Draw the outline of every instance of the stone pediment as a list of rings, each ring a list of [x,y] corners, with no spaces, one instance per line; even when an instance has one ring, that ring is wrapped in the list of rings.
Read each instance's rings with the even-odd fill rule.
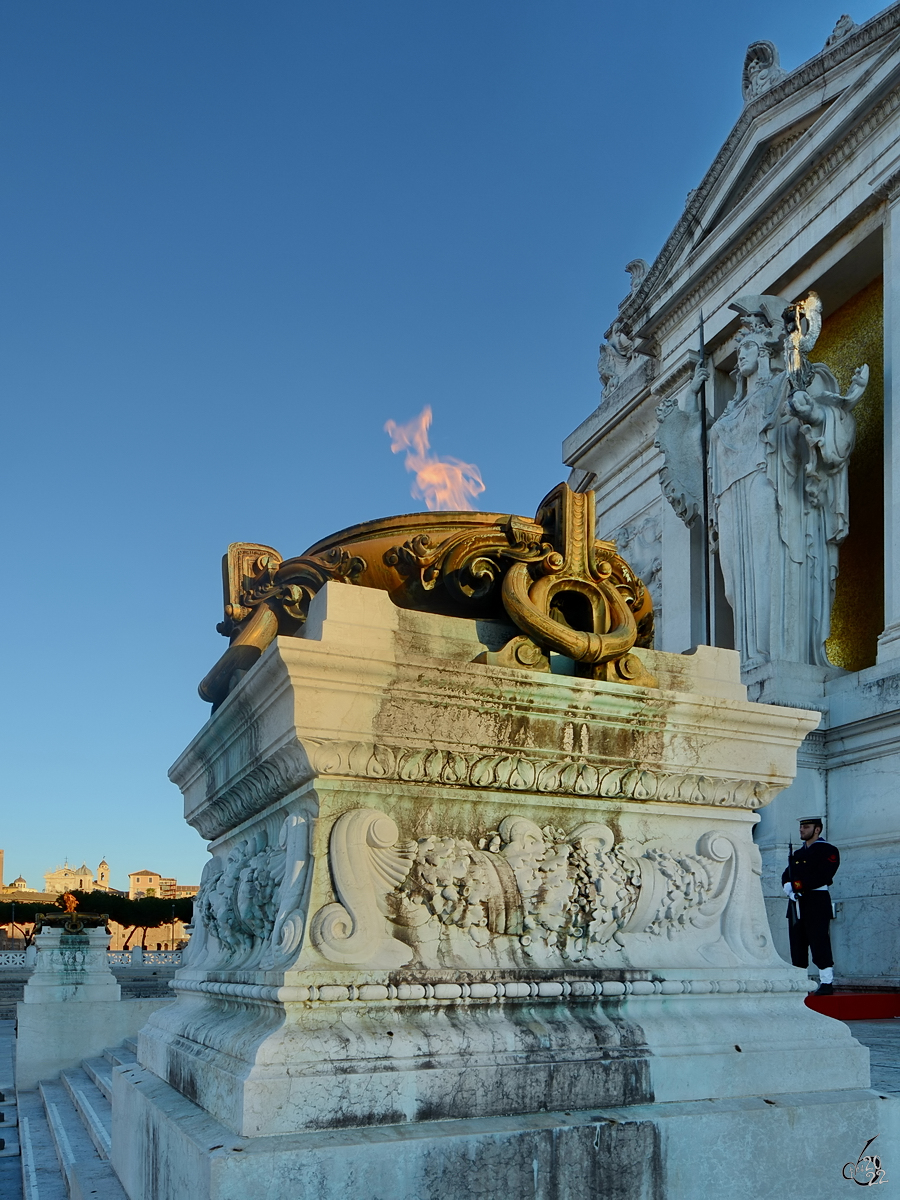
[[[642,323],[649,308],[657,309],[661,293],[670,290],[683,273],[695,274],[703,251],[719,254],[735,243],[839,147],[850,129],[859,129],[870,113],[876,118],[890,96],[900,88],[900,76],[895,43],[900,30],[900,3],[896,3],[789,73],[779,77],[761,94],[751,97],[699,186],[690,193],[682,216],[641,283],[621,307],[620,314],[643,337]]]
[[[742,158],[742,162],[733,181],[726,176],[725,193],[713,215],[705,225],[707,234],[724,220],[759,183],[796,147],[805,134],[809,133],[818,120],[835,102],[831,100],[786,129],[780,129],[772,135],[760,138]]]

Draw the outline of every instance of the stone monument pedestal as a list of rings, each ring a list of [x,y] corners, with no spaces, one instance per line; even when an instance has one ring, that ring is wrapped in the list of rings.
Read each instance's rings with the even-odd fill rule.
[[[655,688],[493,665],[510,629],[397,608],[384,592],[329,582],[312,601],[304,637],[279,637],[240,681],[173,768],[191,824],[211,840],[190,946],[174,984],[178,1002],[155,1014],[139,1035],[138,1066],[114,1072],[113,1163],[131,1200],[244,1200],[248,1194],[328,1200],[482,1195],[649,1198],[715,1194],[760,1196],[778,1193],[788,1175],[795,1200],[833,1194],[843,1167],[876,1132],[897,1141],[899,1104],[868,1091],[868,1055],[845,1026],[805,1007],[806,975],[779,959],[769,935],[752,832],[756,815],[794,776],[796,749],[818,714],[746,702],[736,654],[704,648],[687,657],[635,651]]]
[[[121,1000],[121,989],[108,965],[109,934],[102,925],[73,932],[61,927],[46,928],[36,936],[36,966],[24,989],[23,1001],[17,1004],[16,1087],[24,1092],[35,1088],[40,1080],[56,1077],[60,1071],[79,1065],[83,1058],[93,1056],[135,1034],[153,1012],[169,1000]]]

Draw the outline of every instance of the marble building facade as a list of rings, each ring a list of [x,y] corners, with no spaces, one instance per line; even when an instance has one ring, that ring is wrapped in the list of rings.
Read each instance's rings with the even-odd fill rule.
[[[838,983],[900,987],[900,939],[897,932],[900,740],[900,238],[900,4],[893,4],[862,25],[843,17],[823,49],[790,73],[781,68],[775,46],[761,41],[748,48],[741,84],[744,109],[654,263],[628,262],[631,284],[600,350],[601,404],[563,443],[572,488],[596,493],[599,537],[611,538],[652,590],[657,612],[656,649],[677,652],[705,642],[742,650],[744,679],[754,700],[820,711],[821,723],[803,742],[797,781],[762,813],[756,830],[772,931],[781,953],[788,954],[780,876],[801,816],[822,814],[827,838],[839,845],[844,859],[832,892],[838,915],[832,927]],[[821,299],[811,363],[854,417],[837,483],[844,528],[828,536],[838,575],[826,597],[824,650],[818,654],[794,650],[789,637],[762,654],[747,650],[746,615],[727,600],[729,555],[741,554],[740,538],[723,526],[717,530],[721,554],[709,550],[701,502],[688,485],[702,478],[699,419],[676,439],[660,433],[673,410],[686,411],[701,359],[709,430],[740,398],[739,341],[748,334],[747,299],[763,326],[765,302],[802,303],[812,292]],[[783,623],[804,620],[811,602],[802,589],[783,604]],[[862,397],[853,371],[864,363],[869,367]],[[775,375],[786,366],[771,360]]]

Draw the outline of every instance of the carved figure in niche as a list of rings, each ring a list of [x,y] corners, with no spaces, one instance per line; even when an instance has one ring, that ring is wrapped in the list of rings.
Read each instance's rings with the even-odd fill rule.
[[[836,379],[826,365],[807,361],[821,324],[821,304],[814,292],[807,300],[790,307],[780,296],[745,296],[730,306],[741,314],[735,395],[709,431],[710,535],[720,557],[727,598],[734,613],[736,643],[746,668],[774,658],[828,666],[825,649],[838,567],[838,549],[849,528],[847,464],[855,442],[854,408],[868,385],[868,366],[857,368],[847,395],[840,395]],[[701,363],[679,406],[693,415],[699,444],[698,396],[710,373]]]

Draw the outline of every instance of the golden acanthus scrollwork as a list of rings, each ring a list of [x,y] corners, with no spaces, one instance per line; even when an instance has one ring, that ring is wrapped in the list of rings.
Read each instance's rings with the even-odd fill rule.
[[[648,686],[655,684],[631,649],[653,643],[653,608],[647,589],[616,551],[614,542],[596,539],[594,493],[577,494],[561,483],[543,501],[534,520],[518,516],[473,512],[433,512],[378,520],[349,528],[313,545],[300,557],[284,560],[272,547],[243,543],[233,544],[222,562],[226,618],[216,627],[232,644],[200,686],[200,696],[217,706],[277,635],[299,636],[313,597],[328,580],[385,590],[397,606],[451,616],[512,622],[520,631],[499,651],[484,654],[483,659],[495,665],[549,671],[551,653],[573,659],[578,675]]]

